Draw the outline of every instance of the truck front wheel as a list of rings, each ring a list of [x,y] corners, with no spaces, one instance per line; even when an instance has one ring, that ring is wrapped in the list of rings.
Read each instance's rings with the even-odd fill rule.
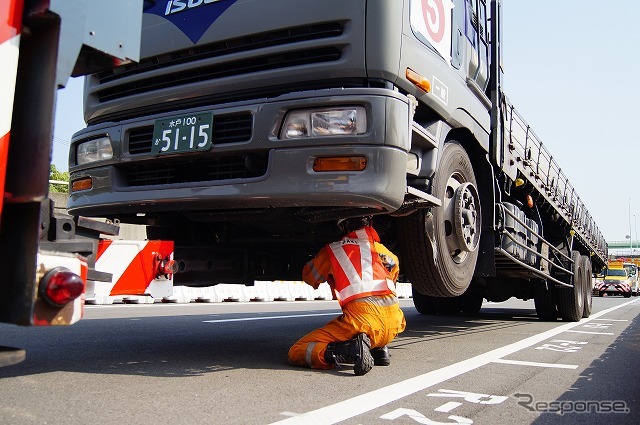
[[[458,143],[453,141],[445,143],[437,172],[434,178],[432,193],[442,201],[442,205],[428,210],[421,210],[399,220],[399,233],[403,248],[403,268],[412,284],[422,294],[437,297],[447,297],[458,296],[464,293],[471,282],[477,261],[481,227],[480,201],[474,172],[469,158],[464,148]]]

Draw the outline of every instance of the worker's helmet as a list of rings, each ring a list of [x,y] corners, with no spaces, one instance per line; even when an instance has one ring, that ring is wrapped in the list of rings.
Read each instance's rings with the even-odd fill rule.
[[[338,219],[337,225],[341,231],[345,234],[352,232],[361,228],[371,226],[372,224],[372,216],[365,216],[361,217],[357,217],[342,219]]]

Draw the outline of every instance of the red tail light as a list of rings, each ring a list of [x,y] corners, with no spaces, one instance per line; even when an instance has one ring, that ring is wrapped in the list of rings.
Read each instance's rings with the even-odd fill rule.
[[[156,279],[162,276],[169,276],[174,274],[178,272],[178,265],[176,261],[168,257],[164,259],[158,256],[157,259],[157,268]]]
[[[79,297],[84,291],[84,281],[78,275],[63,267],[56,267],[48,272],[40,281],[39,288],[41,297],[48,303],[56,307],[61,307]]]
[[[176,261],[174,260],[170,260],[163,264],[161,268],[162,273],[165,274],[175,274],[178,270],[178,265]]]

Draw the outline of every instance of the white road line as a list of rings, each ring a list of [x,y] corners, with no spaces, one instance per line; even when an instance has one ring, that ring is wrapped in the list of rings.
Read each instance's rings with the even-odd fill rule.
[[[213,323],[236,322],[247,321],[268,320],[277,319],[296,318],[305,317],[326,316],[330,315],[338,317],[341,314],[338,312],[333,312],[329,313],[305,314],[288,315],[270,316],[247,317],[243,318],[228,319],[210,320],[206,320],[202,323]]]
[[[274,424],[299,424],[303,425],[316,424],[333,424],[362,414],[433,386],[488,364],[562,333],[574,327],[582,325],[637,301],[633,300],[596,313],[589,318],[577,322],[567,323],[552,329],[511,344],[490,351],[431,372],[426,373],[352,398],[293,417],[274,422]]]
[[[493,360],[493,363],[509,364],[514,365],[532,366],[537,367],[557,368],[570,369],[577,369],[578,365],[559,364],[545,363],[533,362],[525,361],[509,360],[503,359]]]
[[[462,405],[464,403],[456,402],[452,402],[454,401],[443,404],[442,406],[441,406],[435,409],[434,410],[438,412],[442,412],[447,413],[456,408]]]
[[[593,320],[604,321],[621,322],[627,322],[630,320],[624,319],[615,319],[599,318],[600,319],[595,319]]]
[[[564,332],[577,333],[587,334],[606,335],[614,335],[614,333],[602,332],[583,331],[577,330],[568,330]]]
[[[284,416],[297,416],[300,414],[293,412],[286,411],[284,412],[279,413]]]

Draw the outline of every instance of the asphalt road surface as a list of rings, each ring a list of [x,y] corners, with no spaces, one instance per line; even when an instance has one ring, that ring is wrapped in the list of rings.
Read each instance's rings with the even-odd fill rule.
[[[595,298],[593,316],[576,323],[538,321],[531,301],[511,300],[505,303],[486,303],[478,316],[419,316],[409,299],[400,301],[407,319],[407,330],[391,344],[392,365],[375,368],[365,376],[357,377],[349,370],[318,371],[290,366],[286,359],[288,348],[301,336],[340,313],[335,301],[87,306],[84,320],[68,328],[25,328],[0,324],[0,345],[26,348],[28,357],[22,363],[0,369],[0,424],[332,424],[500,424],[593,423],[640,424],[638,384],[640,376],[640,298]]]

